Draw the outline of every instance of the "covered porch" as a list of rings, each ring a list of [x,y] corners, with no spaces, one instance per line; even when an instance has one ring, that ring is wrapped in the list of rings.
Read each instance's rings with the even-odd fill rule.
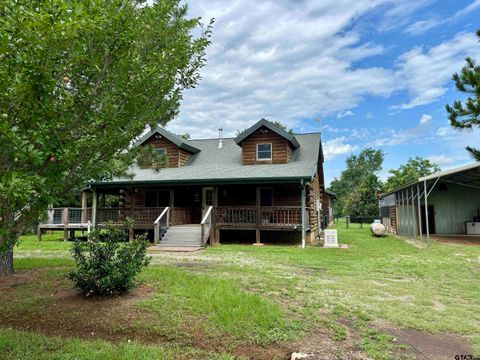
[[[98,187],[85,190],[82,194],[82,208],[57,208],[49,210],[47,221],[39,225],[38,234],[40,240],[42,231],[49,230],[63,230],[65,240],[73,230],[88,230],[94,227],[102,227],[108,222],[119,223],[130,217],[135,222],[130,237],[136,232],[148,232],[155,242],[161,241],[163,235],[169,228],[181,225],[200,225],[202,229],[202,238],[211,245],[221,243],[220,230],[242,230],[255,231],[255,243],[262,243],[261,233],[267,231],[289,231],[300,232],[304,241],[306,234],[310,229],[310,208],[306,206],[308,194],[304,185],[298,183],[294,184],[260,184],[198,185],[172,186]]]

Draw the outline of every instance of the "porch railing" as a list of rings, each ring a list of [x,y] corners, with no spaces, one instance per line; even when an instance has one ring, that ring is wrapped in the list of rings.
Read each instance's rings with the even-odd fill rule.
[[[154,222],[154,243],[157,244],[160,240],[160,239],[163,235],[163,233],[167,230],[170,225],[170,208],[166,207]]]
[[[242,227],[256,227],[257,225],[261,227],[290,227],[294,228],[302,225],[302,210],[300,206],[273,206],[251,207],[223,207],[223,206],[216,209],[217,213],[216,220],[217,225],[221,226]],[[305,221],[308,227],[310,222],[309,219],[309,208],[305,208]]]
[[[97,224],[104,224],[107,222],[118,223],[122,222],[128,217],[132,218],[137,225],[151,225],[164,210],[164,207],[158,208],[149,208],[140,207],[136,208],[97,208],[96,221]],[[68,207],[64,208],[52,208],[47,211],[47,219],[41,224],[56,225],[81,224],[86,224],[89,222],[93,222],[92,208],[73,208]]]
[[[92,221],[92,208],[79,208],[67,207],[65,208],[52,208],[47,210],[47,218],[41,224],[56,225],[79,224],[86,224]]]
[[[216,221],[217,225],[222,226],[251,227],[257,225],[257,207],[217,207],[216,212]]]
[[[149,208],[141,207],[136,207],[132,208],[98,208],[96,220],[97,224],[103,224],[107,222],[118,223],[122,222],[128,217],[134,220],[134,225],[151,225],[163,211],[164,211],[165,207],[147,207]]]
[[[201,233],[202,245],[205,245],[211,235],[212,225],[212,216],[213,206],[210,206],[206,212],[201,222]]]

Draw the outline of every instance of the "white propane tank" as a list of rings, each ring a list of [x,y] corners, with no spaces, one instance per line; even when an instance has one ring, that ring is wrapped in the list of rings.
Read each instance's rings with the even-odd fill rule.
[[[379,237],[384,236],[386,230],[384,225],[382,224],[380,220],[374,220],[374,222],[370,225],[370,229],[373,235]]]

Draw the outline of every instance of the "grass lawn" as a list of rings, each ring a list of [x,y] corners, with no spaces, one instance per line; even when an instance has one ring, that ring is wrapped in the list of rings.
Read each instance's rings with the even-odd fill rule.
[[[32,236],[25,236],[16,250],[15,265],[18,273],[12,278],[0,281],[0,358],[13,359],[38,357],[46,359],[95,358],[258,358],[262,359],[280,358],[297,349],[321,349],[328,354],[358,358],[367,355],[375,359],[411,358],[415,355],[402,340],[401,331],[412,331],[418,338],[460,341],[476,355],[480,354],[480,247],[434,243],[430,248],[414,246],[392,236],[379,239],[371,237],[367,229],[339,229],[340,242],[350,245],[349,250],[274,246],[257,247],[234,245],[223,245],[195,253],[182,254],[166,253],[153,255],[152,264],[139,276],[140,285],[133,293],[121,298],[103,300],[85,299],[77,295],[65,277],[72,265],[69,253],[70,243],[58,241],[59,235],[46,235],[40,243]]]

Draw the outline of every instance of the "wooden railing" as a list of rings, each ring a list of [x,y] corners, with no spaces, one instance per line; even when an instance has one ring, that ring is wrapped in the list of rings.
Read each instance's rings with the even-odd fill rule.
[[[244,227],[257,227],[257,225],[261,227],[301,227],[302,223],[302,211],[300,206],[269,206],[255,207],[217,207],[216,212],[216,224],[219,226]],[[305,221],[308,228],[309,225],[309,209],[305,208]]]
[[[216,224],[219,226],[254,227],[257,225],[257,207],[217,207],[216,212]]]
[[[47,219],[41,223],[43,224],[56,225],[79,224],[86,224],[92,221],[92,208],[78,208],[66,207],[64,208],[52,208],[47,210]]]
[[[202,245],[205,245],[211,235],[212,227],[212,214],[213,206],[210,206],[206,212],[201,222],[201,233]]]
[[[164,207],[157,208],[157,207],[136,207],[132,208],[97,208],[96,223],[99,224],[103,224],[107,222],[120,223],[124,221],[127,217],[134,220],[134,224],[139,225],[151,225],[164,210]]]
[[[157,244],[160,240],[160,239],[163,235],[163,233],[167,230],[170,225],[170,208],[168,207],[167,206],[154,222],[154,243]]]

